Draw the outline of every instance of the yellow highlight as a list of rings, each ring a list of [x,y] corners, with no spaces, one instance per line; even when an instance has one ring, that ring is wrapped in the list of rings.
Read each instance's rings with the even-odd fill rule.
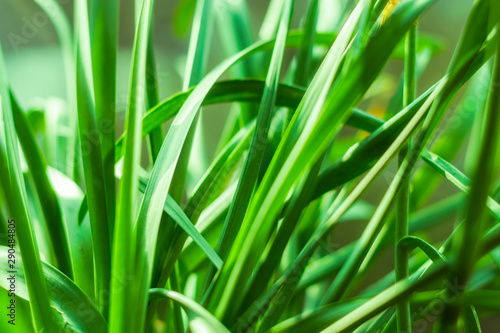
[[[390,15],[394,9],[394,7],[398,4],[399,0],[389,0],[389,1],[385,8],[384,9],[383,14],[382,12],[381,26],[385,23]],[[414,24],[417,25],[418,25],[418,20],[415,20]]]
[[[382,16],[381,25],[383,25],[384,24],[399,1],[400,0],[389,0],[388,4],[386,6],[383,11]]]

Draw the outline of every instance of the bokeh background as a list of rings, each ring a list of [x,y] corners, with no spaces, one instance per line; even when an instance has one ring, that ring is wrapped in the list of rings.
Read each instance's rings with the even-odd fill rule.
[[[14,91],[25,108],[43,108],[50,103],[50,112],[65,112],[66,86],[63,61],[57,35],[50,22],[42,20],[40,7],[33,0],[0,0],[0,40],[6,56],[8,76]],[[195,0],[156,1],[154,15],[154,31],[158,71],[157,76],[162,100],[181,90]],[[418,91],[423,92],[444,75],[472,4],[473,0],[439,0],[419,21],[419,32],[435,38],[440,50],[431,60],[419,79]],[[121,0],[117,103],[119,124],[123,122],[127,99],[128,80],[130,69],[130,53],[132,48],[134,29],[134,0]],[[403,68],[403,62],[396,59],[389,62],[383,74],[374,85],[371,97],[362,103],[362,107],[380,116],[384,116],[384,111],[397,88]],[[205,108],[204,112],[210,111],[210,117],[203,117],[208,157],[213,155],[230,106],[218,105]],[[345,18],[344,11],[350,0],[320,0],[320,15],[317,29],[322,32],[334,31],[340,22]],[[264,35],[260,29],[270,3],[265,0],[247,0],[254,42]],[[367,221],[339,225],[331,240],[339,247],[358,237]],[[396,167],[393,163],[363,197],[367,201],[377,204]],[[221,43],[219,31],[215,23],[207,68],[208,71],[227,56]],[[427,235],[434,241],[440,241],[452,231],[454,220],[450,219],[448,223],[441,224]],[[299,29],[309,1],[296,0],[292,29]],[[483,321],[485,332],[500,332],[500,318],[491,317]],[[436,200],[457,191],[446,182],[442,182],[432,200]],[[393,254],[391,249],[381,255],[379,267],[393,268]],[[61,0],[62,7],[72,22],[73,0]],[[381,269],[373,272],[372,282],[385,274],[387,270]],[[14,34],[24,38],[21,44],[12,43]],[[454,164],[460,168],[464,167],[463,154]],[[294,52],[288,52],[286,57],[290,60]],[[452,104],[451,109],[459,102],[458,97]],[[50,119],[51,115],[47,114],[45,119]]]
[[[42,99],[65,98],[66,92],[63,62],[56,32],[48,20],[44,22],[39,18],[43,12],[33,0],[0,0],[0,41],[5,52],[9,79],[14,90],[25,106],[36,105]],[[158,79],[161,98],[167,98],[182,88],[182,80],[188,45],[191,21],[195,0],[155,1],[154,27],[156,52],[158,66]],[[444,73],[473,0],[440,0],[424,15],[419,24],[421,31],[433,34],[442,42],[442,52],[434,58],[421,78],[420,87],[423,90],[440,78]],[[123,113],[126,103],[128,80],[130,69],[130,55],[133,39],[134,0],[121,0],[120,5],[120,48],[118,78],[118,111]],[[321,6],[318,29],[324,32],[333,31],[344,17],[344,9],[350,0],[320,0]],[[254,40],[259,39],[259,31],[270,2],[265,0],[247,0],[250,14],[250,21]],[[206,128],[208,132],[209,148],[213,148],[220,132],[227,107],[218,107],[214,117],[207,119]],[[215,27],[207,69],[211,68],[227,56],[220,44],[219,31]],[[390,96],[401,73],[402,62],[389,63],[387,72],[392,74],[385,77],[384,84],[385,97]],[[301,20],[306,11],[308,1],[296,0],[292,30],[301,27]],[[71,21],[73,14],[73,0],[59,0]],[[23,37],[23,42],[13,43],[14,35]],[[24,31],[29,31],[28,35],[24,35]]]

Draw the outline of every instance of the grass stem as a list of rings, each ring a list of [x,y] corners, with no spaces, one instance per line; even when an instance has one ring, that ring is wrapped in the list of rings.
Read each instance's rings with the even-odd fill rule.
[[[410,184],[410,176],[408,173],[397,196],[396,210],[395,237],[395,269],[396,281],[405,280],[408,276],[408,251],[403,247],[398,245],[399,241],[408,235]],[[410,29],[406,38],[405,49],[404,93],[403,96],[403,103],[405,107],[411,104],[414,100],[416,96],[416,55],[417,27],[413,25]],[[398,332],[406,332],[411,333],[411,323],[410,304],[408,299],[404,299],[397,304],[396,308]],[[401,149],[399,158],[401,163],[408,154],[409,147],[406,145]]]

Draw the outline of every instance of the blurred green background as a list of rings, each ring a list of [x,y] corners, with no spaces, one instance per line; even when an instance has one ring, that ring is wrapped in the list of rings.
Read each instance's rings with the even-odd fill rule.
[[[0,40],[5,51],[9,78],[14,90],[25,107],[39,105],[49,98],[65,99],[65,82],[63,62],[56,33],[50,22],[42,20],[43,12],[33,0],[0,0]],[[189,38],[191,19],[195,0],[173,0],[171,1],[156,1],[154,30],[158,70],[157,76],[160,87],[160,96],[165,99],[181,89]],[[464,22],[473,0],[441,0],[422,18],[419,24],[420,30],[431,33],[444,41],[442,52],[432,60],[420,81],[421,90],[426,88],[444,74]],[[132,47],[134,26],[133,25],[134,0],[121,0],[120,5],[120,51],[118,77],[118,108],[122,115],[127,102],[127,90],[130,67],[130,52]],[[349,0],[322,0],[318,27],[318,31],[333,31],[344,17],[343,12]],[[254,40],[259,39],[259,30],[270,2],[263,0],[247,1]],[[205,120],[210,152],[222,128],[227,107],[215,107],[214,117]],[[393,91],[402,69],[402,61],[395,61],[387,66],[388,75],[384,80],[384,90],[387,94],[381,94],[381,98],[388,97]],[[208,70],[227,56],[223,51],[217,29],[214,30]],[[299,29],[308,1],[304,0],[296,0],[292,29]],[[59,0],[71,21],[73,10],[73,0]]]
[[[66,86],[62,54],[56,32],[39,6],[32,0],[0,0],[0,40],[5,53],[9,79],[15,93],[25,109],[44,109],[54,126],[59,126],[59,120],[65,113]],[[181,91],[195,0],[155,1],[154,29],[157,64],[157,82],[159,86],[161,100]],[[433,58],[419,81],[419,91],[423,91],[443,76],[445,72],[473,0],[439,0],[419,22],[419,30],[438,38],[442,51]],[[121,0],[120,5],[120,49],[118,63],[118,85],[117,98],[119,135],[125,119],[124,112],[126,108],[130,67],[130,56],[134,33],[134,0]],[[384,110],[397,88],[403,66],[402,60],[389,61],[385,72],[374,85],[370,99],[360,106],[382,117]],[[214,155],[230,105],[215,105],[203,109],[211,115],[203,118],[206,154],[209,159]],[[353,2],[349,0],[320,0],[318,32],[334,32],[345,18],[345,12],[350,10]],[[271,38],[273,32],[262,34],[261,26],[272,1],[260,0],[246,0],[253,42],[266,35]],[[224,14],[214,15],[214,28],[207,70],[212,68],[228,55],[222,46],[216,20],[224,20]],[[307,9],[308,0],[296,0],[291,30],[302,27],[302,19]],[[222,13],[221,8],[244,0],[212,0],[216,13]],[[71,22],[73,15],[73,0],[58,0]],[[325,48],[318,47],[318,55],[324,55]],[[288,61],[295,54],[287,51]]]
[[[43,21],[43,12],[33,0],[0,0],[0,41],[5,52],[9,79],[14,91],[25,108],[46,108],[52,112],[64,112],[65,107],[66,89],[63,61],[56,32],[48,20]],[[154,31],[158,69],[157,76],[162,100],[182,90],[182,80],[189,42],[189,33],[195,0],[155,1]],[[444,75],[471,7],[473,0],[440,0],[419,20],[419,31],[433,36],[440,41],[441,52],[432,58],[419,80],[419,92],[424,91]],[[134,0],[121,0],[120,5],[120,49],[118,65],[118,87],[117,100],[119,124],[123,122],[127,96],[130,61],[134,30]],[[373,97],[363,103],[362,107],[383,117],[385,108],[397,88],[403,67],[402,60],[391,60],[385,71],[373,88]],[[203,119],[209,158],[213,154],[229,108],[228,104],[204,108],[212,115]],[[340,22],[345,18],[344,10],[351,0],[321,0],[318,30],[322,32],[334,31]],[[259,31],[269,5],[269,0],[247,0],[254,42],[259,39]],[[339,225],[333,240],[339,246],[357,237],[364,227],[361,222]],[[382,190],[387,187],[389,178],[395,168],[394,162],[364,196],[367,201],[378,202]],[[228,56],[222,48],[218,29],[214,30],[207,71]],[[308,0],[296,0],[292,29],[300,29],[302,17],[306,11]],[[451,221],[432,231],[432,236],[438,241],[450,233],[453,225]],[[443,181],[435,196],[437,198],[458,191],[451,185]],[[73,14],[73,0],[60,0],[61,5],[71,21]],[[387,261],[387,268],[393,267],[393,252],[389,250],[381,256],[380,261]],[[500,319],[492,317],[485,320],[484,327],[500,328]],[[374,272],[373,281],[384,275],[386,271]],[[463,160],[454,164],[463,170]],[[451,108],[458,103],[456,98]],[[50,119],[50,113],[45,119]]]

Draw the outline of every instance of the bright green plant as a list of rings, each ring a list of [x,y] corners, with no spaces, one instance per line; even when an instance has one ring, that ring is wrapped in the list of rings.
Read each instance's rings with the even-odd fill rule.
[[[8,236],[1,239],[0,308],[5,309],[15,300],[15,317],[2,316],[0,332],[342,332],[427,332],[481,332],[482,319],[499,313],[500,227],[499,144],[500,116],[500,1],[475,0],[451,61],[440,80],[425,88],[417,79],[440,48],[439,43],[420,29],[417,22],[437,0],[361,0],[348,2],[340,23],[332,32],[317,32],[322,1],[310,0],[304,13],[293,12],[299,4],[292,0],[271,0],[257,41],[253,41],[247,1],[241,0],[181,0],[175,18],[176,30],[185,30],[189,15],[193,18],[182,90],[161,101],[155,76],[156,68],[153,22],[154,0],[135,0],[134,38],[124,132],[117,134],[117,65],[120,4],[118,0],[74,0],[73,27],[56,0],[35,0],[56,28],[63,55],[67,89],[65,141],[55,147],[40,143],[40,135],[60,143],[62,134],[45,125],[49,110],[25,110],[9,83],[3,53],[0,47],[1,140],[0,145],[0,232]],[[404,76],[382,119],[360,109],[375,84],[383,78],[385,65],[392,59],[404,60]],[[201,106],[232,103],[214,158],[210,159],[203,128],[210,111],[200,113]],[[365,222],[353,241],[337,248],[331,237],[344,238],[338,224]],[[207,65],[212,37],[216,32],[228,56],[211,69]],[[455,217],[454,229],[442,241],[432,240],[433,228],[444,224]],[[370,205],[364,195],[371,186],[385,192]],[[454,193],[434,199],[440,182],[450,185]],[[395,255],[394,265],[379,261],[386,250]],[[452,163],[465,154],[467,161],[463,171]],[[301,26],[294,30],[292,17],[302,16]],[[64,162],[61,166],[50,153],[55,149]],[[384,274],[373,283],[375,270]],[[290,64],[286,50],[294,50]],[[231,80],[220,79],[229,72]]]

